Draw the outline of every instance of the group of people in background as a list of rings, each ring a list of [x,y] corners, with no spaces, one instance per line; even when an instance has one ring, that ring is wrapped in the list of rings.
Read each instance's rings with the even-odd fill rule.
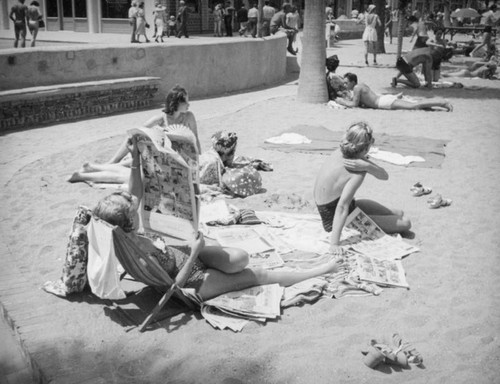
[[[17,4],[12,7],[9,14],[9,18],[14,22],[14,31],[15,35],[14,46],[16,48],[20,46],[24,48],[26,45],[26,39],[28,28],[32,36],[31,43],[31,47],[35,46],[39,28],[44,26],[43,17],[40,9],[40,5],[38,1],[32,1],[28,7],[25,3],[25,0],[18,0]]]
[[[167,7],[163,5],[158,1],[155,2],[153,14],[154,32],[153,37],[156,42],[164,42],[163,37],[175,36],[179,38],[183,36],[189,38],[187,27],[189,11],[184,1],[180,0],[177,15],[170,15],[167,20]],[[131,27],[131,43],[140,43],[140,37],[144,36],[145,42],[150,42],[145,29],[150,29],[150,25],[147,21],[143,1],[140,2],[133,0],[128,12],[129,23]]]

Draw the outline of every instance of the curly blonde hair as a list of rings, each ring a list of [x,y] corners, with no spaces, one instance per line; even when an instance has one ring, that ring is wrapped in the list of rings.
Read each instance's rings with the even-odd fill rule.
[[[340,147],[342,153],[344,158],[351,159],[358,158],[360,154],[364,152],[369,149],[372,144],[374,143],[373,132],[372,128],[368,124],[364,122],[358,122],[351,125],[347,130],[341,142]]]
[[[133,219],[130,212],[132,205],[132,196],[127,192],[116,192],[107,196],[98,202],[97,206],[93,209],[93,214],[97,217],[107,222],[112,225],[118,226],[126,232],[131,232],[134,228]]]

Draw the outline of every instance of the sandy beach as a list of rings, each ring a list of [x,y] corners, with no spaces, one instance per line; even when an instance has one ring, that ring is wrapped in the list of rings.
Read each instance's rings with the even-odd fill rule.
[[[497,190],[500,180],[500,101],[499,80],[461,79],[465,89],[397,90],[414,97],[445,97],[453,104],[454,112],[386,111],[365,109],[333,110],[324,105],[301,104],[296,100],[297,80],[293,78],[274,93],[259,91],[213,99],[213,115],[209,100],[192,101],[192,111],[197,115],[202,148],[209,148],[211,134],[222,129],[238,133],[237,153],[271,162],[275,171],[262,173],[264,192],[245,199],[232,199],[231,204],[252,209],[311,213],[316,212],[312,195],[315,176],[326,155],[302,153],[288,153],[262,148],[263,141],[299,125],[322,126],[334,132],[344,131],[350,123],[361,120],[372,125],[376,137],[382,134],[448,140],[444,161],[439,168],[407,167],[378,162],[391,176],[385,183],[368,176],[357,195],[403,209],[413,222],[412,235],[405,240],[421,249],[403,260],[410,289],[386,288],[380,296],[323,299],[313,304],[284,309],[279,320],[260,325],[252,323],[240,333],[215,330],[197,313],[180,314],[147,332],[125,332],[110,304],[86,292],[65,300],[41,291],[43,282],[59,278],[70,224],[78,204],[92,206],[110,190],[94,189],[83,183],[69,184],[64,179],[86,160],[106,161],[123,139],[123,131],[157,113],[160,108],[1,135],[2,165],[9,170],[1,194],[1,228],[5,262],[3,276],[20,276],[16,283],[0,289],[0,300],[9,312],[28,351],[51,383],[67,383],[70,376],[86,383],[496,383],[500,372],[500,245]],[[397,92],[389,86],[394,73],[395,45],[388,46],[389,54],[379,56],[379,67],[364,67],[360,40],[342,42],[327,54],[338,53],[341,63],[337,73],[353,72],[378,93]],[[361,352],[370,340],[396,332],[414,345],[424,358],[423,366],[404,369],[386,364],[372,371],[363,364]],[[453,201],[451,206],[434,210],[427,208],[426,197],[413,197],[408,189],[418,181]],[[133,301],[138,306],[145,305],[158,295],[146,290]],[[462,55],[443,67],[456,68],[464,62]],[[241,107],[231,108],[231,100],[245,100]]]

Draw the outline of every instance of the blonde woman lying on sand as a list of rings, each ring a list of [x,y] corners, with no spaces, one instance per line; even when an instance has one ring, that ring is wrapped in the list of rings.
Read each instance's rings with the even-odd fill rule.
[[[249,257],[245,251],[237,248],[225,248],[218,246],[206,246],[201,232],[199,237],[190,244],[190,248],[198,253],[198,258],[187,280],[185,287],[194,288],[201,300],[206,300],[227,292],[244,289],[253,286],[277,283],[283,286],[289,286],[310,278],[337,272],[338,268],[338,262],[331,261],[319,267],[302,272],[284,271],[269,271],[262,269],[251,269],[247,268]],[[100,201],[94,210],[94,215],[110,224],[120,226],[141,249],[157,258],[162,267],[173,277],[183,266],[187,257],[181,256],[175,252],[173,247],[168,246],[168,239],[161,239],[167,245],[161,249],[155,247],[153,243],[158,244],[158,235],[147,234],[139,235],[135,232],[133,223],[138,216],[138,207],[143,195],[143,185],[140,168],[140,157],[136,141],[133,137],[129,146],[132,159],[129,186],[129,192],[116,192]]]
[[[485,79],[492,79],[496,72],[497,68],[497,62],[495,58],[491,58],[489,62],[477,62],[472,65],[469,69],[464,69],[459,71],[453,72],[442,73],[442,77],[455,77],[468,78],[477,77]]]
[[[354,195],[363,182],[367,173],[381,180],[387,180],[389,176],[385,170],[368,159],[367,155],[374,140],[371,129],[366,123],[358,122],[349,127],[340,144],[340,150],[336,150],[323,164],[316,179],[314,189],[314,198],[323,223],[324,230],[331,233],[331,240],[330,251],[334,254],[342,254],[342,249],[339,245],[341,233],[346,221],[348,214],[358,207],[374,221],[385,233],[400,233],[411,229],[411,221],[405,217],[403,211],[386,207],[374,201],[365,199],[355,200]]]
[[[122,184],[127,182],[129,178],[131,158],[127,156],[128,152],[127,148],[128,136],[122,143],[119,149],[107,163],[101,164],[88,162],[84,163],[81,169],[70,176],[66,181],[73,182],[77,182],[81,181],[101,183],[115,183]],[[166,98],[165,107],[163,113],[148,120],[143,126],[149,128],[157,126],[163,128],[173,125],[183,125],[189,128],[195,134],[197,150],[201,153],[201,147],[198,136],[197,124],[194,114],[189,111],[189,99],[187,91],[179,85],[177,85],[170,90]]]
[[[432,98],[413,102],[402,99],[403,95],[402,93],[395,95],[389,94],[381,95],[374,92],[364,83],[358,84],[358,80],[356,75],[352,73],[348,73],[343,76],[346,80],[346,86],[348,91],[353,91],[353,95],[352,100],[341,98],[336,98],[335,102],[348,108],[360,107],[390,110],[429,110],[437,107],[449,111],[453,110],[452,106],[446,99]]]

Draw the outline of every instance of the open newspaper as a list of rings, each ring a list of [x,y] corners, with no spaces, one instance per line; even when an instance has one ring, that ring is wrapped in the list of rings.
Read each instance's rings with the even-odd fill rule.
[[[145,230],[156,232],[181,239],[191,239],[197,236],[199,215],[198,188],[198,156],[194,134],[187,128],[182,126],[171,132],[158,128],[138,128],[127,131],[129,135],[137,137],[144,183],[144,193],[140,211],[142,224]]]
[[[411,253],[419,251],[419,248],[405,242],[399,238],[388,235],[372,220],[360,209],[356,208],[348,217],[341,237],[341,245],[346,245],[358,252],[369,256],[384,260],[394,260],[399,259]]]
[[[385,286],[400,287],[409,288],[401,261],[397,260],[383,260],[363,255],[357,255],[357,272],[360,280],[374,283],[378,285]]]

